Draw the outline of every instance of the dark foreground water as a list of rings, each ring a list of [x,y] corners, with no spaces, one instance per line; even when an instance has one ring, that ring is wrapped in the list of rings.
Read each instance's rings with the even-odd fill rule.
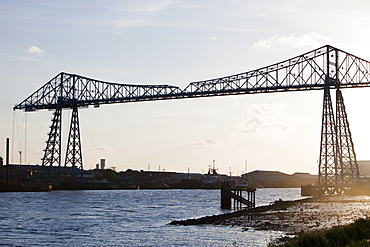
[[[230,212],[229,210],[220,210],[220,190],[103,190],[99,191],[64,191],[9,193],[0,193],[0,245],[9,246],[165,246],[264,246],[283,234],[281,232],[248,230],[244,232],[240,227],[218,226],[171,226],[167,224],[173,220],[185,219]],[[300,198],[300,189],[259,189],[256,193],[256,201],[257,205],[267,204],[279,199],[288,200]]]

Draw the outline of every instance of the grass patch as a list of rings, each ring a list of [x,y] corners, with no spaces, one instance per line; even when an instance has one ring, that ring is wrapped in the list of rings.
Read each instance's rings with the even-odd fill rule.
[[[280,244],[273,244],[269,246],[300,247],[302,246],[307,247],[330,246],[336,247],[339,246],[359,247],[357,246],[370,246],[370,218],[365,219],[357,219],[354,223],[344,226],[338,226],[326,231],[321,231],[304,234],[288,242]]]

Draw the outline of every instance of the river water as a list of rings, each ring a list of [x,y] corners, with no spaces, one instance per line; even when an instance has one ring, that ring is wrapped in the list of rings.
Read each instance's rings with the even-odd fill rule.
[[[80,191],[25,192],[19,193],[0,193],[0,245],[11,246],[264,246],[284,233],[269,231],[256,231],[252,229],[245,231],[240,227],[220,226],[179,226],[167,225],[172,221],[231,212],[231,210],[220,210],[220,190],[85,190]],[[282,189],[265,189],[257,189],[256,196],[256,205],[265,205],[278,199],[289,200],[300,198],[300,189],[296,188]]]

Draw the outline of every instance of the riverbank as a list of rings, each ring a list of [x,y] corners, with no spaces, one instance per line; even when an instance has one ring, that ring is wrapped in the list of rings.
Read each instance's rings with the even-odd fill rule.
[[[0,192],[48,192],[52,191],[52,185],[47,183],[0,183]]]
[[[347,247],[370,246],[370,218],[360,218],[353,223],[343,226],[336,226],[329,230],[323,230],[304,234],[287,242],[280,242],[276,244],[269,244],[269,247],[278,247],[282,246],[287,247],[302,247],[300,246],[309,247],[332,246],[339,247],[343,246]]]
[[[226,214],[202,217],[203,218],[175,221],[169,223],[172,225],[196,225],[209,224],[241,227],[244,232],[251,228],[258,230],[268,230],[285,232],[285,236],[296,236],[300,234],[329,229],[336,226],[349,224],[360,218],[366,218],[370,213],[370,197],[366,196],[333,196],[331,197],[320,197],[310,198],[294,201],[277,201],[266,206],[263,206],[248,210],[242,210]]]

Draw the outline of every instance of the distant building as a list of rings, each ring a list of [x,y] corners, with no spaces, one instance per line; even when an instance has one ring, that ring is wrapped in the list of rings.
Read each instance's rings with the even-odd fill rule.
[[[100,162],[101,166],[101,170],[104,170],[105,168],[105,159],[101,159]]]
[[[72,167],[67,167],[49,166],[33,165],[27,164],[29,165],[15,164],[9,164],[9,179],[11,183],[28,182],[44,182],[49,180],[50,170],[54,174],[60,174],[60,181],[65,182],[71,181],[75,181],[75,177],[73,175],[76,170]],[[0,168],[0,183],[6,181],[6,171],[5,166]],[[85,170],[84,173],[88,173]]]
[[[370,160],[358,160],[357,162],[358,164],[360,176],[366,177],[370,177]]]
[[[292,175],[287,174],[277,171],[273,171],[257,170],[242,175],[242,179],[247,181],[252,184],[258,187],[280,188],[295,187],[299,187],[302,185],[306,185],[311,184],[315,185],[317,182],[317,175],[312,175],[308,173],[295,173]]]
[[[317,184],[318,176],[316,175],[312,175],[308,173],[298,172],[297,172],[291,175],[291,177],[292,182],[297,186],[295,187],[299,187],[303,185],[315,185]]]
[[[173,180],[176,182],[183,180],[189,179],[194,180],[199,180],[199,182],[202,178],[203,174],[199,173],[176,173],[175,175],[174,173]]]

